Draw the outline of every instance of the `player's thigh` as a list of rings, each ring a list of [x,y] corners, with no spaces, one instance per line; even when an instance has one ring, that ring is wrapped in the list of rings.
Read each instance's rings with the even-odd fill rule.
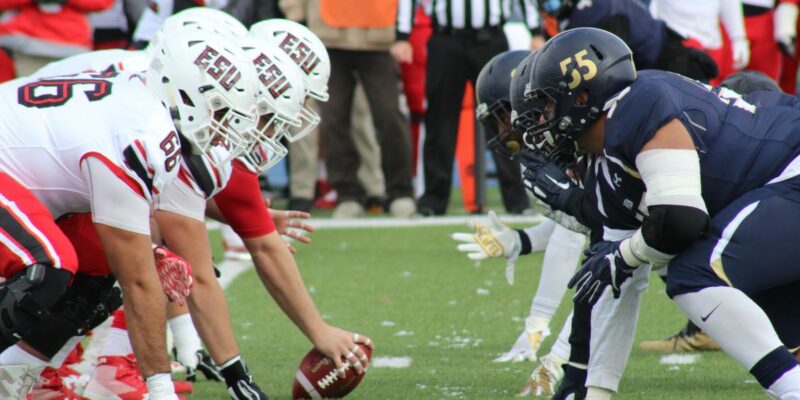
[[[773,185],[755,190],[737,199],[712,219],[710,235],[706,238],[695,241],[689,248],[674,259],[669,265],[667,290],[670,296],[697,291],[706,287],[729,285],[737,288],[748,294],[759,292],[800,280],[800,268],[793,267],[800,258],[800,246],[791,245],[792,238],[800,237],[800,202],[800,192],[791,187],[792,183]]]
[[[70,242],[57,226],[47,208],[28,190],[7,174],[0,173],[0,276],[8,278],[29,265],[40,264],[63,269],[73,273],[76,271],[78,262],[75,252]]]
[[[78,259],[78,273],[90,276],[105,276],[110,274],[110,270],[90,213],[84,213],[82,214],[72,214],[62,218],[57,221],[57,225],[73,245]]]

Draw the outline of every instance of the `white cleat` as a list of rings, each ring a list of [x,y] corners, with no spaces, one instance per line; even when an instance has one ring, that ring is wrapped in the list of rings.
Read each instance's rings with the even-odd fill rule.
[[[5,365],[0,367],[0,398],[5,399],[26,399],[34,384],[38,378],[39,373],[41,369],[37,372],[32,370],[26,365]]]
[[[541,358],[540,363],[534,370],[521,390],[516,394],[519,396],[544,396],[542,395],[552,396],[564,374],[562,366],[564,361],[551,354],[549,354]]]

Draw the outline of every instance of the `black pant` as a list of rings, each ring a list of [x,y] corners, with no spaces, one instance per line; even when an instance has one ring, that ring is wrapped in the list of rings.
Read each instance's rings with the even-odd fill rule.
[[[364,88],[376,130],[377,138],[381,151],[381,161],[385,182],[388,201],[403,197],[413,197],[410,134],[407,122],[399,109],[398,66],[388,51],[357,51],[329,49],[332,70],[329,85],[330,100],[320,104],[322,115],[320,130],[324,143],[325,159],[329,182],[337,192],[339,201],[363,201],[366,194],[357,176],[360,159],[351,135],[351,112],[357,75]]]
[[[427,44],[426,95],[428,105],[425,121],[426,133],[423,148],[423,169],[425,184],[425,192],[419,202],[418,208],[422,211],[425,207],[437,214],[443,214],[447,208],[451,189],[452,173],[460,115],[466,82],[471,81],[473,86],[482,67],[494,56],[508,49],[507,39],[500,29],[479,35],[470,35],[442,33],[434,33]],[[519,162],[495,155],[494,159],[497,166],[505,208],[510,211],[520,211],[528,207],[528,200],[521,182]]]

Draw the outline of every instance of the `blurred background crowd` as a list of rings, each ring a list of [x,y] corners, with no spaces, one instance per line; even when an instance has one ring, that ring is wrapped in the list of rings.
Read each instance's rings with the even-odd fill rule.
[[[484,211],[486,186],[499,185],[502,205],[509,214],[531,213],[531,203],[521,184],[519,162],[486,150],[486,140],[493,135],[476,122],[473,87],[482,67],[494,56],[508,49],[536,49],[558,31],[580,26],[592,26],[612,31],[629,43],[638,66],[673,71],[714,85],[737,70],[758,70],[779,83],[784,92],[795,94],[798,71],[797,30],[798,0],[271,0],[0,0],[0,82],[32,73],[49,62],[83,52],[111,48],[142,48],[151,40],[166,17],[185,8],[200,6],[222,9],[248,25],[268,18],[286,18],[306,24],[325,43],[331,59],[330,100],[312,105],[322,116],[316,132],[290,145],[289,159],[265,177],[265,188],[273,197],[285,197],[291,210],[331,209],[334,217],[349,218],[387,213],[396,217],[444,215],[452,204],[472,214]],[[460,194],[460,204],[450,199],[453,192]]]

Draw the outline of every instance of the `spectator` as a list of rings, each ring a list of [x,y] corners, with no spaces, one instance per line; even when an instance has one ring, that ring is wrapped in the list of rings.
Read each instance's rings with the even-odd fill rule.
[[[351,131],[351,113],[356,82],[360,81],[365,91],[377,133],[388,207],[392,215],[406,217],[416,212],[411,181],[410,133],[399,107],[398,70],[388,51],[393,40],[394,10],[387,1],[361,2],[357,0],[281,0],[281,7],[287,16],[297,16],[299,10],[308,10],[306,17],[308,26],[325,43],[330,55],[332,70],[329,86],[330,100],[321,105],[322,117],[320,128],[323,140],[327,172],[330,183],[337,192],[338,204],[334,215],[352,217],[363,215],[367,193],[356,175],[362,158],[358,155]]]
[[[653,17],[664,21],[670,28],[688,39],[687,45],[701,49],[714,59],[720,69],[720,74],[713,83],[720,82],[736,70],[740,70],[748,65],[750,56],[749,42],[745,33],[741,0],[707,0],[699,2],[688,2],[681,0],[653,0],[650,4],[650,11]],[[720,19],[730,40],[730,46],[723,46],[723,37],[720,27]]]
[[[776,0],[742,0],[746,31],[750,44],[751,59],[746,69],[760,71],[774,80],[778,80],[781,68],[781,56],[775,36],[775,25],[773,8]]]
[[[92,33],[86,14],[103,10],[110,7],[114,0],[8,0],[0,2],[0,12],[4,12],[4,18],[0,25],[0,45],[11,51],[17,76],[24,76],[34,72],[49,62],[91,50],[92,46]]]
[[[547,17],[556,19],[558,23],[547,26],[557,26],[561,31],[581,27],[591,27],[604,29],[620,37],[631,48],[636,66],[640,69],[658,69],[678,73],[697,80],[708,81],[718,75],[718,67],[709,55],[697,49],[686,47],[683,43],[684,37],[667,26],[663,21],[654,19],[643,5],[635,0],[611,0],[577,3],[565,0],[555,0],[543,4],[541,12]],[[558,32],[547,32],[553,35]]]
[[[426,84],[426,94],[428,106],[425,116],[426,135],[423,146],[423,168],[425,191],[418,203],[419,212],[423,215],[442,215],[447,211],[452,183],[452,172],[459,119],[466,82],[474,83],[481,68],[494,56],[508,49],[508,44],[502,28],[505,22],[510,16],[510,9],[504,0],[466,0],[453,5],[450,0],[433,0],[431,5],[433,33],[427,45]],[[527,196],[522,186],[518,162],[495,156],[505,206],[508,211],[520,213],[529,206]],[[414,0],[400,0],[398,4],[397,41],[392,48],[392,53],[399,62],[412,62],[413,50],[407,39],[414,22]],[[538,33],[538,17],[532,0],[518,0],[529,28]]]
[[[785,1],[781,1],[775,9],[775,37],[780,49],[782,53],[783,63],[779,82],[782,90],[788,94],[796,95],[797,89],[796,85],[797,81],[798,66],[800,63],[800,42],[796,41],[797,31],[797,26],[800,22],[798,18],[798,4],[800,0],[789,0]]]
[[[125,12],[125,0],[114,0],[112,6],[106,10],[88,15],[89,21],[93,31],[93,49],[95,50],[127,48],[130,43],[129,19]]]
[[[253,24],[264,20],[276,18],[285,18],[280,8],[278,0],[228,0],[227,4],[221,9],[236,18],[249,28]]]

